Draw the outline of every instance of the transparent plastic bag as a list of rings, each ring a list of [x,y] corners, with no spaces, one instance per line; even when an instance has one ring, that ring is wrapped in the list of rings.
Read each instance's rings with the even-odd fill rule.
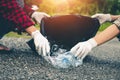
[[[77,59],[73,54],[69,52],[65,47],[65,50],[63,45],[59,45],[52,43],[54,44],[50,44],[51,48],[50,53],[47,54],[47,56],[43,56],[41,55],[44,59],[52,65],[57,68],[63,68],[76,67],[80,65],[82,65],[83,61],[82,63],[83,60],[81,59]],[[33,39],[28,42],[27,43],[30,47],[32,50],[36,52],[35,45],[32,44],[34,44],[34,40]]]
[[[77,66],[82,65],[82,60],[76,58],[72,53],[68,52],[61,54],[59,54],[54,60],[54,62],[52,62],[52,65],[58,68],[64,68],[75,67],[79,67]]]
[[[78,59],[71,53],[70,52],[63,49],[59,49],[55,52],[52,52],[52,55],[48,54],[50,55],[44,57],[45,60],[51,64],[56,68],[64,68],[77,67],[80,65],[82,65],[83,61],[84,60]],[[56,45],[56,47],[57,47],[57,46]]]

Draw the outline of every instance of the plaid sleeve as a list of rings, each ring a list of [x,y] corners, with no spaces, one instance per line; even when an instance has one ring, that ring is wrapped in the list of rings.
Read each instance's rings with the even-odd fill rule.
[[[34,11],[35,10],[30,9],[32,8],[30,7],[29,6],[25,4],[23,8],[23,9],[26,13],[27,14],[31,17],[31,16]]]
[[[34,24],[27,14],[26,14],[22,8],[17,4],[16,0],[0,0],[0,14],[6,19],[13,22],[15,26],[15,28],[16,28],[21,31],[26,29],[28,27],[34,25]]]
[[[120,16],[118,19],[113,22],[118,28],[120,31]]]
[[[25,11],[27,15],[31,16],[34,11],[34,10],[31,9],[31,6],[27,5],[26,2],[27,1],[21,0],[16,0],[20,7],[22,7],[24,11]]]

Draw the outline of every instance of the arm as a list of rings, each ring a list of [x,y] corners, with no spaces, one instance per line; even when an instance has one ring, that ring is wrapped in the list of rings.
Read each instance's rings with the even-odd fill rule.
[[[81,59],[84,59],[87,54],[95,47],[98,45],[100,45],[112,39],[118,34],[120,33],[120,17],[118,18],[114,21],[112,25],[107,28],[102,32],[96,35],[95,37],[88,40],[84,42],[80,42],[71,49],[71,52],[74,53],[75,56]]]
[[[105,22],[110,20],[115,22],[113,22],[114,24],[110,26],[102,32],[94,37],[94,38],[96,41],[98,45],[100,45],[110,40],[116,36],[116,35],[120,33],[119,32],[120,26],[119,28],[120,24],[120,15],[116,15],[104,14],[97,14],[93,15],[94,17],[99,19],[100,21],[104,22],[105,21]],[[106,19],[107,20],[105,20],[105,19]]]
[[[26,13],[27,15],[33,19],[34,19],[35,22],[40,24],[43,17],[49,17],[51,16],[43,12],[37,12],[35,9],[35,8],[36,7],[36,9],[40,9],[36,6],[33,6],[31,6],[31,7],[26,4],[26,1],[22,0],[16,0],[20,7],[23,8],[23,9]],[[25,4],[24,5],[24,3],[25,3]]]
[[[113,21],[115,21],[118,17],[119,19],[120,15],[111,15],[112,22]]]
[[[35,11],[30,8],[32,7],[29,7],[26,3],[23,8],[23,9],[26,13],[27,15],[31,17],[31,16]]]
[[[37,51],[40,55],[43,54],[41,55],[46,56],[46,53],[49,53],[50,49],[48,40],[40,33],[40,31],[35,28],[34,24],[29,17],[23,10],[20,6],[19,7],[16,1],[17,0],[10,0],[12,1],[7,0],[3,0],[1,1],[0,2],[0,15],[1,15],[6,19],[11,22],[12,22],[15,27],[16,28],[20,31],[23,31],[24,30],[32,36],[34,40],[35,46]]]
[[[100,45],[110,40],[115,37],[116,37],[116,34],[117,36],[120,32],[116,25],[114,24],[110,26],[106,29],[100,33],[95,36],[94,38],[97,43],[97,45]]]
[[[36,23],[40,24],[43,17],[50,17],[50,15],[49,15],[44,12],[38,12],[34,10],[26,4],[25,4],[23,9],[26,13],[26,15],[27,13],[29,17],[30,16],[35,22]]]
[[[24,30],[31,35],[32,35],[32,32],[35,32],[37,30],[34,26],[35,25],[30,26]]]
[[[35,24],[31,21],[31,19],[23,10],[18,4],[16,1],[17,0],[10,0],[12,1],[7,0],[3,0],[1,1],[0,2],[0,15],[1,15],[7,20],[12,22],[15,28],[16,28],[20,31],[22,31],[29,27],[30,26]]]
[[[100,14],[96,14],[91,17],[93,18],[97,18],[99,20],[100,24],[102,24],[108,21],[108,22],[115,21],[118,17],[119,19],[120,15],[116,15],[106,14],[98,13]]]
[[[31,6],[27,4],[25,0],[16,0],[16,1],[21,8],[25,11],[28,16],[31,16],[34,11],[31,7]]]
[[[41,34],[39,30],[38,30],[33,26],[31,26],[25,29],[26,31],[27,32],[33,37],[36,50],[37,51],[39,55],[46,56],[49,54],[50,50],[50,48],[48,40]]]

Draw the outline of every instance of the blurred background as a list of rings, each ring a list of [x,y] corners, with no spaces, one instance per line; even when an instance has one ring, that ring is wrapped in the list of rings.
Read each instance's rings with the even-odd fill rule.
[[[47,13],[51,15],[55,15],[70,14],[75,14],[88,15],[92,15],[96,13],[107,13],[116,14],[120,14],[120,0],[25,0],[27,4],[31,5],[34,4],[38,6],[39,7],[38,11],[42,11]]]
[[[39,9],[36,11],[45,12],[48,14],[52,16],[59,15],[74,14],[81,15],[90,16],[95,14],[96,13],[109,13],[115,15],[120,14],[120,0],[25,0],[28,6],[36,5]],[[100,29],[99,27],[99,32],[102,31],[110,25],[112,23],[108,23],[108,22],[106,23],[101,25]],[[12,32],[6,35],[7,36],[11,36],[11,35],[13,36],[14,35],[18,37],[20,36]],[[36,24],[37,28],[39,28],[39,26],[40,25]]]

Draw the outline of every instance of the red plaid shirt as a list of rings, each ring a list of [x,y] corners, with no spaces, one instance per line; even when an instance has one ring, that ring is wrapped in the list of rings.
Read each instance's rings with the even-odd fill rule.
[[[18,29],[20,31],[24,30],[28,27],[34,25],[34,24],[30,18],[26,13],[25,11],[24,13],[24,9],[23,9],[17,4],[16,0],[0,0],[0,15],[1,15],[6,19],[9,21],[11,21],[15,24],[12,25],[16,25],[14,27]],[[28,10],[29,12],[31,11],[29,10]],[[4,27],[3,25],[2,27]]]

